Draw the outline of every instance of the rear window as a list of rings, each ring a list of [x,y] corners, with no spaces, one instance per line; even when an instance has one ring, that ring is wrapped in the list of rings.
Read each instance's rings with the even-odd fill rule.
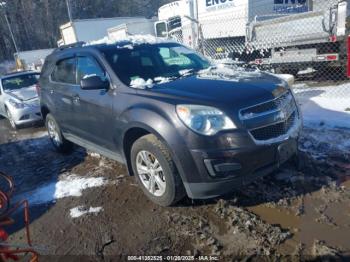
[[[24,74],[26,75],[15,76],[6,78],[2,80],[2,86],[4,91],[8,91],[17,90],[23,88],[29,87],[34,85],[38,83],[38,80],[40,76],[39,74]]]
[[[68,58],[70,59],[65,59],[58,62],[51,76],[51,80],[55,81],[56,82],[71,84],[76,84],[76,59],[74,58]]]

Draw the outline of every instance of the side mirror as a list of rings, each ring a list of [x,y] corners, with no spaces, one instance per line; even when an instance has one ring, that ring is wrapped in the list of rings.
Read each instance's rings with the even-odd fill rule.
[[[93,76],[82,79],[80,82],[80,85],[83,90],[99,90],[103,89],[105,90],[109,89],[110,85],[109,81],[107,80],[102,80],[101,77],[97,76]]]

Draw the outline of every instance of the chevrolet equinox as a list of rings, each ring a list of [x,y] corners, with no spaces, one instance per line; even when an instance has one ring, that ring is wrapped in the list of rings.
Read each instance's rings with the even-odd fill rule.
[[[297,138],[301,127],[301,117],[293,94],[286,82],[270,74],[244,69],[214,65],[203,57],[187,47],[171,42],[139,43],[126,41],[109,44],[87,45],[79,44],[59,48],[47,57],[40,79],[41,112],[45,120],[49,136],[54,146],[59,152],[66,153],[72,149],[73,143],[125,164],[130,175],[134,175],[143,191],[151,200],[160,205],[166,206],[174,204],[186,195],[193,199],[212,198],[242,187],[255,179],[270,173],[297,153]]]

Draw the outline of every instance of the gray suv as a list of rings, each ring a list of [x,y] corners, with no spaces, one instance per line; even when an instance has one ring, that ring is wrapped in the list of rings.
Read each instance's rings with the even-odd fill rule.
[[[194,51],[176,43],[145,43],[119,42],[112,44],[105,44],[85,46],[79,45],[62,48],[47,57],[40,79],[41,95],[41,109],[51,140],[58,151],[66,153],[72,149],[72,143],[76,144],[126,164],[130,175],[134,175],[145,194],[155,203],[165,206],[172,205],[187,195],[191,198],[211,198],[227,193],[271,172],[297,153],[297,140],[301,125],[301,117],[292,92],[286,82],[271,75],[253,71],[215,66]]]

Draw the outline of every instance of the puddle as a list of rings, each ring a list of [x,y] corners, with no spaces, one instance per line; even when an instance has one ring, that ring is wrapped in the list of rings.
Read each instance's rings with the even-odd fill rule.
[[[288,210],[280,208],[275,208],[264,205],[259,205],[253,207],[247,208],[252,212],[259,216],[263,220],[268,223],[273,224],[280,225],[283,229],[287,229],[293,234],[292,238],[288,239],[278,247],[278,251],[284,254],[293,254],[297,248],[300,242],[299,232],[301,223],[300,218],[295,215]]]

